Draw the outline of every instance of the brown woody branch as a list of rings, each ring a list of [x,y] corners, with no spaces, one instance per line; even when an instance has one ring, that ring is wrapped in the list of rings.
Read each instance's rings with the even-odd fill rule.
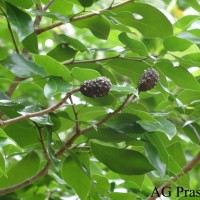
[[[177,176],[170,179],[170,181],[176,182],[178,179],[182,177],[197,165],[200,161],[200,152],[198,152],[198,153],[188,164],[183,167],[183,173],[177,174]],[[163,188],[171,186],[170,185],[170,183],[164,183],[163,185],[158,188],[158,190],[157,190],[159,195],[161,195]],[[152,195],[154,196],[150,196],[145,199],[147,200],[154,200],[159,196],[156,194]]]
[[[47,114],[54,111],[64,104],[67,99],[74,93],[78,92],[80,88],[78,88],[80,87],[76,88],[68,92],[65,96],[60,102],[53,106],[43,110],[37,112],[31,113],[26,113],[25,115],[10,119],[3,121],[0,122],[0,126],[2,126],[6,125],[20,121],[34,117],[39,116],[46,114]]]
[[[73,22],[81,20],[92,17],[98,15],[98,14],[99,13],[107,10],[111,10],[124,5],[130,3],[134,1],[135,0],[127,0],[127,1],[120,3],[116,5],[110,7],[110,5],[108,8],[100,10],[101,11],[98,11],[98,13],[90,13],[85,15],[74,17],[70,18],[69,21],[69,22]],[[36,34],[40,34],[48,30],[50,30],[56,27],[63,25],[63,23],[62,22],[58,22],[54,24],[52,24],[52,25],[41,28],[40,28],[36,30],[35,31]]]

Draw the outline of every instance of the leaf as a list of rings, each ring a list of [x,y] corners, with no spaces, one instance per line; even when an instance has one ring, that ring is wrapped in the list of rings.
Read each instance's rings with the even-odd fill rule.
[[[157,63],[155,65],[159,71],[160,71],[169,78],[176,84],[180,87],[183,88],[195,91],[200,91],[200,86],[198,82],[187,69],[183,68],[182,66],[174,67],[173,66],[170,61],[161,61]]]
[[[76,49],[80,51],[81,52],[89,51],[88,50],[79,40],[75,39],[63,34],[62,34],[58,36],[59,40],[61,40],[61,42],[65,41],[63,42],[68,43]]]
[[[93,2],[93,0],[86,0],[88,1],[82,0],[78,0],[83,7],[88,7],[92,6]]]
[[[71,90],[72,86],[70,85],[65,81],[61,78],[57,77],[51,77],[47,83],[46,84],[44,88],[44,93],[46,97],[50,99],[50,98],[59,93],[65,92],[66,93]]]
[[[63,65],[57,61],[52,58],[48,56],[42,55],[34,55],[34,59],[36,63],[43,67],[48,75],[56,76],[61,77],[65,80],[68,81],[70,81],[72,77],[71,78],[71,74],[68,68]]]
[[[39,167],[40,162],[39,158],[37,154],[33,152],[32,152],[26,156],[21,160],[16,163],[7,173],[7,178],[3,176],[4,177],[0,177],[0,188],[6,188],[6,187],[14,185],[23,181],[35,175]],[[16,173],[16,172],[20,172],[21,173]]]
[[[2,173],[6,178],[7,176],[7,174],[5,162],[5,158],[3,154],[1,152],[0,150],[0,177]]]
[[[33,121],[40,124],[47,125],[53,125],[48,114],[45,114],[43,115],[29,118]],[[40,106],[36,105],[29,105],[31,106],[27,106],[23,109],[17,112],[20,113],[22,116],[27,114],[28,113],[34,113],[42,110]]]
[[[112,85],[112,87],[111,91],[115,91],[119,93],[124,95],[134,93],[132,94],[137,94],[138,90],[131,86],[116,85]]]
[[[109,192],[110,186],[108,179],[106,177],[94,174],[93,176],[92,174],[92,179],[94,180],[95,184],[95,188],[98,194],[107,194]]]
[[[124,33],[121,33],[118,37],[121,42],[125,45],[134,53],[136,53],[140,55],[141,56],[148,56],[148,52],[145,46],[141,41],[133,39],[129,37],[128,37],[127,33],[123,32]]]
[[[47,53],[47,55],[60,62],[62,62],[70,59],[75,57],[76,53],[78,52],[72,48],[66,43],[61,43],[59,44],[53,49]]]
[[[110,30],[110,26],[109,22],[104,16],[100,15],[94,15],[96,16],[84,19],[77,21],[72,22],[73,25],[79,28],[87,28],[92,32],[94,36],[100,39],[102,39],[106,40],[108,37]]]
[[[68,157],[64,162],[61,168],[61,173],[63,178],[66,182],[68,184],[75,190],[81,200],[86,200],[90,191],[92,184],[92,179],[87,176],[89,175],[85,173],[82,169],[72,157]],[[87,153],[82,153],[80,154],[79,155],[79,159],[83,162],[88,162],[89,158]]]
[[[191,7],[195,9],[196,11],[200,12],[200,6],[199,1],[195,0],[188,0],[189,4],[190,2]]]
[[[150,171],[154,170],[154,168],[148,161],[143,154],[139,153],[139,152],[127,149],[119,149],[111,147],[105,146],[95,143],[91,143],[92,152],[97,159],[104,164],[113,171],[120,174],[133,175],[138,175],[146,173]]]
[[[25,0],[27,1],[21,0],[6,0],[6,2],[10,2],[8,3],[12,4],[17,7],[21,7],[27,9],[31,8],[34,4],[33,0]]]
[[[139,123],[142,127],[143,128],[147,131],[150,132],[159,131],[165,133],[169,140],[170,140],[175,136],[176,132],[176,126],[171,122],[163,117],[159,116],[161,117],[157,117],[156,119],[158,122],[139,121],[136,123]]]
[[[73,3],[70,1],[60,0],[56,0],[49,8],[51,12],[55,12],[63,15],[71,14],[73,6]]]
[[[184,51],[190,47],[190,46],[194,44],[191,41],[181,38],[174,36],[170,36],[166,38],[165,39],[163,44],[165,48],[169,51]]]
[[[32,53],[36,53],[35,54],[39,53],[38,48],[38,42],[37,37],[35,33],[33,33],[29,35],[22,41],[24,47],[29,51]]]
[[[7,11],[8,18],[9,20],[14,26],[18,35],[20,42],[24,40],[27,36],[34,32],[33,23],[31,17],[29,15],[18,8],[7,2],[5,2],[6,7]]]
[[[95,70],[83,68],[81,68],[76,67],[72,69],[71,72],[73,77],[78,80],[78,81],[83,83],[84,81],[94,79],[98,77],[101,77],[100,73]]]
[[[36,75],[46,76],[46,75],[44,71],[41,67],[34,63],[30,61],[25,59],[23,56],[15,54],[13,54],[4,59],[5,60],[0,61],[0,64],[4,66],[7,69],[17,76],[23,78],[27,78]]]
[[[135,195],[136,194],[131,193],[127,193],[117,192],[111,192],[113,193],[109,193],[108,196],[110,200],[123,200],[121,199],[126,200],[136,200],[137,199]]]
[[[150,5],[146,3],[136,2],[131,2],[116,8],[112,10],[113,15],[109,12],[107,12],[107,18],[110,14],[113,17],[122,24],[132,27],[136,28],[137,30],[141,32],[141,34],[148,38],[155,37],[164,38],[169,36],[173,34],[173,29],[172,25],[165,15],[155,7]]]
[[[155,147],[151,144],[149,143],[145,143],[145,152],[146,156],[151,164],[155,167],[155,170],[156,168],[160,176],[160,178],[163,178],[166,172],[166,164],[161,161],[157,151]]]

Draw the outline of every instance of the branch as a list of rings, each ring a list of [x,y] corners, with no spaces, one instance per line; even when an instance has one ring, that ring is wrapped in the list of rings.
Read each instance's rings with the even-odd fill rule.
[[[0,122],[0,126],[2,126],[17,122],[25,119],[30,119],[28,118],[39,116],[52,112],[57,109],[63,104],[64,104],[67,99],[74,93],[79,91],[80,87],[76,88],[68,92],[65,96],[60,102],[53,106],[43,110],[33,113],[26,113],[25,115],[21,116],[15,118]]]
[[[124,5],[130,3],[134,1],[135,0],[127,0],[127,1],[120,3],[111,7],[109,6],[108,8],[104,9],[101,10],[96,13],[92,13],[80,16],[70,18],[69,21],[69,22],[73,22],[88,18],[95,16],[99,15],[97,14],[99,13],[107,10],[111,10]],[[52,25],[41,28],[40,28],[36,30],[35,31],[36,34],[40,34],[48,30],[50,30],[56,27],[63,25],[63,23],[62,22],[58,22],[54,24],[52,24]]]
[[[16,40],[15,41],[14,33],[13,32],[9,21],[7,15],[1,7],[0,8],[0,9],[5,17],[7,22],[9,31],[11,35],[15,48],[17,54],[19,54],[19,51]]]
[[[49,10],[47,9],[53,4],[55,0],[50,0],[43,9],[43,11]]]
[[[198,153],[188,164],[183,167],[183,173],[179,174],[175,177],[171,178],[170,181],[176,182],[176,181],[187,173],[197,165],[200,161],[200,152],[198,152]],[[158,192],[160,196],[161,195],[163,188],[168,187],[166,186],[170,186],[170,183],[164,183],[163,185],[158,188]],[[154,200],[158,197],[155,193],[153,196],[150,196],[145,199],[147,200]]]
[[[42,19],[42,16],[36,16],[34,23],[34,28],[35,30],[39,28],[40,23]],[[41,4],[37,3],[36,4],[36,8],[41,11],[42,9],[42,8]]]

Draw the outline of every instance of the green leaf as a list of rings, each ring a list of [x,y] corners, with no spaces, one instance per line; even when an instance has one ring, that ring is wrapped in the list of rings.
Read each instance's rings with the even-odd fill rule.
[[[5,177],[7,177],[6,165],[5,164],[5,159],[4,155],[0,152],[0,177],[2,173]]]
[[[112,87],[111,91],[115,91],[119,93],[124,95],[133,93],[136,94],[137,94],[138,90],[131,86],[116,85],[112,85]]]
[[[139,152],[127,149],[119,149],[111,147],[105,146],[95,143],[91,143],[92,152],[97,159],[104,164],[113,171],[120,174],[133,175],[138,175],[146,173],[150,171],[154,170],[154,168],[148,161],[143,154],[139,153]]]
[[[92,32],[95,37],[102,39],[107,39],[110,31],[110,26],[109,22],[104,16],[100,15],[96,15],[93,17],[91,17],[77,21],[72,22],[73,25],[79,28],[87,28]]]
[[[195,0],[188,0],[189,4],[190,2],[191,7],[195,9],[196,11],[200,12],[200,6],[199,1]]]
[[[25,48],[32,53],[36,53],[35,54],[39,53],[38,48],[38,42],[37,37],[35,33],[31,33],[33,34],[28,35],[22,42]]]
[[[157,63],[155,65],[159,71],[160,71],[166,76],[169,78],[176,84],[180,87],[183,88],[195,91],[200,91],[200,85],[198,82],[190,72],[186,69],[181,66],[175,67],[170,63],[172,62],[166,61],[161,61]],[[183,81],[186,80],[188,81]]]
[[[88,1],[84,0],[78,0],[83,7],[88,7],[92,6],[93,2],[93,0],[86,0]]]
[[[9,3],[6,2],[5,5],[6,5],[7,13],[9,21],[13,24],[16,30],[16,32],[18,35],[20,41],[24,40],[27,36],[34,32],[33,23],[31,17],[29,15],[18,8]]]
[[[55,48],[50,51],[49,51],[47,55],[60,62],[62,62],[70,59],[75,57],[75,56],[77,52],[77,51],[72,48],[66,43],[61,43],[59,44],[55,47]]]
[[[53,125],[48,114],[45,114],[43,115],[30,118],[33,121],[40,124],[47,125]],[[17,112],[20,113],[22,115],[26,115],[28,113],[32,113],[37,112],[42,110],[42,108],[40,106],[36,105],[29,105],[31,106],[27,106],[23,109]]]
[[[76,67],[72,69],[71,72],[73,77],[78,80],[78,81],[83,83],[84,81],[94,79],[101,76],[100,73],[95,70],[83,68],[81,68]]]
[[[128,60],[130,59],[123,58],[119,58],[117,59],[113,59],[106,62],[106,66],[107,65],[113,69],[117,73],[121,75],[127,76],[128,77],[137,85],[139,79],[142,74],[143,74],[144,70],[151,66],[147,64],[147,63],[132,59]]]
[[[75,39],[63,34],[62,34],[58,36],[59,40],[61,40],[61,42],[65,41],[63,42],[68,43],[76,49],[80,51],[81,52],[89,51],[88,50],[79,40]]]
[[[145,143],[145,153],[149,161],[157,170],[161,178],[163,178],[166,172],[166,164],[161,161],[157,151],[156,149],[153,145],[149,143]]]
[[[126,200],[136,200],[137,199],[135,195],[136,194],[130,193],[125,193],[117,192],[113,192],[107,195],[108,196],[110,200],[123,200],[121,199]]]
[[[92,178],[95,183],[95,188],[98,194],[107,194],[109,192],[110,186],[109,182],[107,178],[103,176],[100,176],[95,174],[91,176],[93,177]]]
[[[26,1],[22,0],[6,0],[6,2],[10,2],[8,3],[12,4],[17,7],[21,7],[27,9],[31,8],[34,4],[34,1],[32,0],[24,0]]]
[[[181,38],[175,36],[171,36],[166,38],[165,39],[163,44],[165,48],[169,51],[184,51],[190,47],[190,46],[194,44],[191,41]]]
[[[8,137],[5,132],[1,129],[0,130],[0,138],[7,138]]]
[[[23,181],[35,175],[39,167],[40,162],[39,158],[37,154],[33,152],[32,152],[26,156],[21,160],[16,163],[7,173],[7,178],[5,177],[0,177],[0,188],[3,188],[14,185]],[[16,172],[20,172],[21,173],[16,173]]]
[[[61,169],[61,173],[63,178],[66,182],[68,184],[75,190],[81,200],[86,200],[90,191],[92,184],[92,179],[88,177],[88,173],[87,175],[83,170],[72,157],[68,157],[64,162]],[[79,159],[83,162],[88,162],[89,158],[87,153],[82,153],[80,154],[79,155]]]
[[[156,119],[158,122],[139,121],[136,123],[139,123],[142,127],[143,128],[147,131],[150,132],[159,131],[165,133],[169,140],[170,140],[175,136],[176,132],[176,126],[171,122],[163,117],[159,116],[161,117],[157,117]]]
[[[65,81],[61,78],[57,77],[51,77],[46,84],[44,88],[44,92],[45,96],[49,99],[55,95],[59,93],[65,92],[65,93],[71,90],[72,86],[70,85]]]
[[[169,36],[173,34],[173,29],[172,25],[165,15],[159,10],[153,6],[150,5],[146,3],[135,2],[131,2],[129,3],[111,10],[111,11],[116,14],[112,15],[116,20],[125,25],[136,28],[143,35],[146,37],[155,37],[164,38]],[[110,15],[112,14],[108,14],[106,15]]]
[[[46,75],[44,71],[41,67],[34,63],[30,61],[25,59],[23,56],[15,54],[13,54],[4,59],[5,60],[0,61],[0,64],[4,66],[7,69],[17,76],[23,78],[27,78],[36,75],[46,76]]]
[[[51,5],[49,9],[50,9],[51,12],[56,12],[63,15],[71,14],[72,9],[73,7],[73,3],[71,1],[61,0],[57,0],[55,1],[54,1],[52,5]]]
[[[69,69],[57,61],[52,58],[48,56],[42,55],[34,55],[34,59],[36,63],[43,67],[47,74],[49,75],[61,77],[65,80],[68,81],[70,81],[72,77],[71,76]]]
[[[123,32],[125,33],[121,33],[118,37],[120,41],[134,53],[136,53],[140,55],[141,56],[148,56],[148,52],[144,44],[144,43],[141,42],[141,41],[133,39],[129,37],[128,37],[127,33]]]

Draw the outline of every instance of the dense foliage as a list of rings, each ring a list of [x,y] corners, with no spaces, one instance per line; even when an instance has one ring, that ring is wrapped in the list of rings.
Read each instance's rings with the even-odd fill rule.
[[[178,0],[174,1],[166,0],[129,0],[125,1],[81,0],[0,0],[0,146],[0,199],[13,200],[75,199],[88,200],[125,200],[144,199],[152,194],[156,185],[159,194],[164,186],[172,186],[172,199],[182,199],[185,194],[183,191],[178,198],[174,188],[178,186],[189,190],[186,196],[191,197],[199,194],[195,192],[200,186],[200,167],[196,165],[200,160],[199,146],[200,142],[200,122],[199,118],[200,110],[200,86],[199,82],[200,70],[200,52],[199,48],[200,32],[199,28],[200,20],[200,4],[198,0]],[[91,91],[85,93],[85,88],[80,92],[80,85],[86,81],[95,79],[102,76],[108,78],[112,84],[111,91],[109,81],[105,83],[100,79],[105,88],[102,96],[99,86],[91,86]],[[153,71],[154,76],[150,86],[141,86],[139,93],[137,87],[153,72],[143,73],[149,69]]]

